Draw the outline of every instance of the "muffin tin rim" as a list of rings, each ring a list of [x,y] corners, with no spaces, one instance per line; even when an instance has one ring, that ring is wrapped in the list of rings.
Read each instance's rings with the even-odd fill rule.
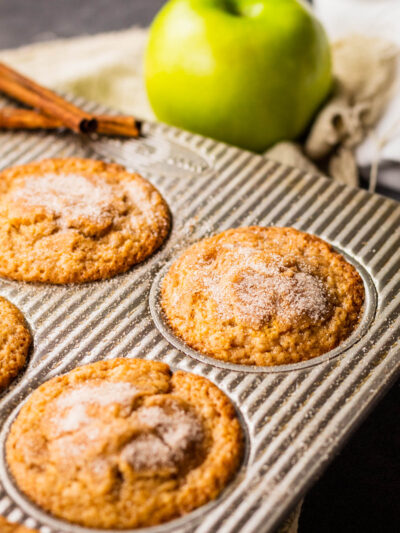
[[[283,365],[260,366],[230,363],[212,357],[192,348],[176,335],[168,323],[161,305],[161,283],[172,265],[184,251],[180,250],[178,254],[172,258],[158,271],[153,280],[149,294],[149,304],[151,317],[157,329],[167,341],[170,344],[180,352],[204,364],[226,370],[248,374],[288,373],[295,371],[301,371],[329,361],[344,354],[363,337],[364,337],[375,318],[378,307],[378,299],[376,287],[372,277],[365,266],[353,255],[324,237],[319,237],[332,245],[333,249],[344,257],[358,272],[363,282],[365,297],[360,321],[351,335],[335,348],[318,356],[305,361]]]

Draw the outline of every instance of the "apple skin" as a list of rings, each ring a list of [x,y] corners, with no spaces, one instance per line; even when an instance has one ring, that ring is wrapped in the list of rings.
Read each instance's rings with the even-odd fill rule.
[[[280,140],[297,138],[305,129],[315,113],[329,93],[332,81],[330,48],[324,29],[308,7],[299,0],[169,0],[157,15],[152,25],[145,60],[145,77],[147,94],[158,120],[253,151],[261,152]]]

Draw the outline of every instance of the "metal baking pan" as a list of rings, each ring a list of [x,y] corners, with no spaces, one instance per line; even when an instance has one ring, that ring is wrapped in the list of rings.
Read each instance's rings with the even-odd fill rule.
[[[113,160],[145,175],[164,195],[173,213],[173,230],[165,246],[144,263],[113,279],[76,286],[53,286],[0,280],[0,294],[18,306],[25,315],[33,333],[34,345],[26,370],[0,397],[1,438],[0,481],[0,515],[47,533],[96,531],[75,526],[49,516],[26,499],[18,490],[8,472],[4,456],[4,442],[10,425],[22,403],[32,390],[51,377],[92,361],[117,357],[136,357],[165,361],[174,370],[178,368],[205,376],[223,390],[235,404],[248,437],[246,459],[239,474],[219,499],[179,519],[160,526],[139,530],[149,532],[235,532],[258,533],[273,531],[323,470],[346,439],[400,372],[398,341],[400,326],[400,205],[393,201],[282,165],[244,151],[169,127],[144,123],[144,138],[137,141],[98,140],[84,141],[71,134],[27,133],[4,133],[0,135],[0,167],[5,167],[47,157],[80,156]],[[360,326],[351,339],[336,350],[305,363],[283,367],[257,368],[226,364],[197,354],[176,339],[166,325],[158,306],[159,284],[167,266],[184,248],[203,237],[226,229],[250,224],[290,226],[321,236],[346,255],[363,277],[367,298]],[[90,111],[105,111],[93,104],[85,107]]]

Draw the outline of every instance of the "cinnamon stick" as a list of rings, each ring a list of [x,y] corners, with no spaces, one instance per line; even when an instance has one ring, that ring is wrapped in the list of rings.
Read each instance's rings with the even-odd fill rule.
[[[97,128],[97,133],[105,135],[114,135],[126,137],[139,137],[141,130],[141,122],[130,116],[119,116],[97,115],[96,117],[98,125]]]
[[[59,120],[67,127],[78,133],[89,133],[97,130],[97,121],[94,117],[70,103],[48,89],[43,87],[4,64],[0,62],[0,90],[9,96],[31,107],[38,109],[48,116]]]
[[[49,117],[42,113],[34,110],[6,107],[0,109],[0,129],[15,130],[25,129],[29,130],[44,129],[48,130],[53,129],[57,129],[65,126],[64,122],[56,118]],[[128,137],[139,137],[141,123],[133,117],[127,116],[120,116],[96,115],[97,127],[97,133],[105,135],[114,135]]]
[[[26,110],[2,111],[1,123],[3,128],[46,129],[58,128],[64,126],[78,133],[89,133],[96,132],[106,135],[118,135],[128,137],[138,137],[140,133],[141,123],[133,117],[125,116],[114,117],[105,115],[95,116],[86,112],[62,98],[52,91],[43,87],[4,64],[0,62],[0,91],[25,104],[39,111]]]
[[[12,108],[7,107],[5,108],[0,108],[0,129],[14,130],[25,129],[29,130],[44,129],[55,129],[63,127],[63,123],[57,119],[49,117],[39,112],[33,110]]]

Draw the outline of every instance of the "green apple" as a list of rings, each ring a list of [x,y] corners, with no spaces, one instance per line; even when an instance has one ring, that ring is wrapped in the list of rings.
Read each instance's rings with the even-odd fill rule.
[[[263,151],[277,141],[296,138],[304,131],[313,116],[330,91],[331,83],[331,67],[330,48],[324,29],[302,0],[169,0],[152,23],[145,61],[145,73],[147,93],[154,112],[161,121],[254,151]]]

